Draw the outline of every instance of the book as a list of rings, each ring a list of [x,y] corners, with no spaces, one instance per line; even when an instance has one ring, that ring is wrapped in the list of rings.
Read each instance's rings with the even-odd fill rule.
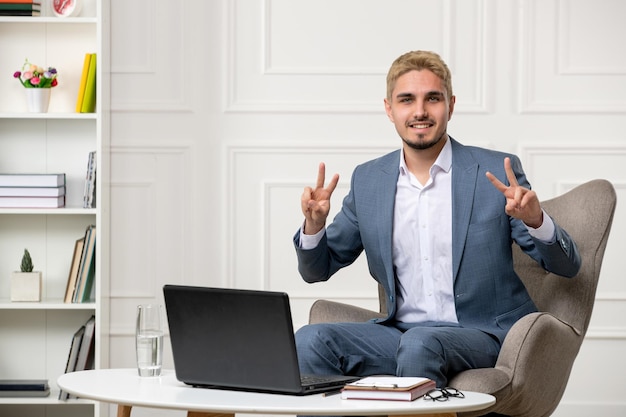
[[[85,237],[85,242],[79,268],[79,274],[77,279],[76,288],[73,297],[73,303],[79,303],[89,301],[95,273],[95,258],[96,228],[94,225],[90,225],[87,229]]]
[[[86,261],[86,254],[88,250],[89,239],[93,225],[87,227],[84,237],[85,240],[83,246],[76,278],[75,287],[72,296],[72,303],[78,302],[78,295],[82,277],[80,272],[84,269],[84,265]]]
[[[95,208],[96,204],[96,164],[96,150],[89,153],[86,176],[84,190],[83,204],[83,208]]]
[[[417,377],[367,377],[351,383],[346,384],[341,392],[341,399],[381,400],[406,401],[412,401],[422,396],[436,387],[435,382],[429,378]]]
[[[40,16],[41,12],[38,10],[4,10],[0,9],[0,16]]]
[[[7,197],[56,197],[65,195],[65,186],[60,186],[58,187],[0,187],[0,196]]]
[[[92,315],[84,325],[85,331],[84,329],[83,337],[78,354],[74,371],[79,371],[93,369],[95,348],[94,340],[95,334],[95,315]]]
[[[85,330],[85,326],[83,325],[75,332],[72,338],[67,362],[66,363],[65,373],[74,372],[78,355],[84,334]],[[63,400],[69,399],[70,394],[62,390],[61,389],[58,399]]]
[[[76,240],[73,254],[70,267],[64,300],[65,303],[72,303],[73,297],[76,287],[76,283],[78,278],[79,268],[83,251],[85,240],[85,236],[84,236]]]
[[[95,112],[96,102],[96,79],[97,57],[95,53],[91,54],[89,68],[85,88],[81,109],[81,113],[91,113]]]
[[[0,391],[41,391],[49,389],[48,380],[46,379],[0,379]]]
[[[12,197],[0,196],[0,207],[5,208],[60,208],[65,206],[65,196],[53,197]]]
[[[29,11],[35,10],[40,11],[40,3],[21,3],[11,2],[9,3],[3,2],[1,3],[0,4],[0,10],[25,10]]]
[[[65,173],[49,174],[14,174],[0,173],[0,187],[54,187],[65,186],[66,182]]]
[[[43,390],[22,390],[4,391],[0,390],[0,397],[47,397],[50,393],[50,388]]]
[[[91,262],[89,263],[89,267],[85,279],[85,285],[81,288],[82,290],[80,297],[79,302],[91,302],[95,300],[94,295],[94,290],[95,268],[95,256],[92,256]],[[95,248],[95,241],[94,243],[94,250]]]
[[[83,67],[80,81],[75,110],[77,113],[81,112],[84,96],[87,79],[91,57],[92,53],[86,53],[84,59]]]

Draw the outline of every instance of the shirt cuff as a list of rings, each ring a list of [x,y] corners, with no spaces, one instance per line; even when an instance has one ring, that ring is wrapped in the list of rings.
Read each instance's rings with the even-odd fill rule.
[[[308,235],[303,232],[304,228],[304,222],[300,230],[300,237],[299,241],[301,249],[307,250],[316,248],[323,236],[325,232],[325,228],[321,229],[320,231],[313,235]]]
[[[535,238],[546,244],[554,243],[556,239],[555,234],[555,225],[553,221],[542,208],[543,216],[543,221],[541,226],[536,229],[526,225],[530,235]]]

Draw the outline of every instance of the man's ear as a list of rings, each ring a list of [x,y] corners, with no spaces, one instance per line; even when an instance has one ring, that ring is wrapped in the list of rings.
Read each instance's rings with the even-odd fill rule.
[[[449,110],[448,121],[451,119],[454,109],[456,97],[452,95],[449,101]]]
[[[391,122],[393,123],[394,121],[392,114],[391,106],[387,98],[385,98],[384,101],[385,110],[388,117]]]

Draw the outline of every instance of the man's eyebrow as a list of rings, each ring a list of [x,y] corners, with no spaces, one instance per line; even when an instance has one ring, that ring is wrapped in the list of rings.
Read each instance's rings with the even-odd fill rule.
[[[434,90],[427,93],[426,96],[444,96],[444,93],[442,91]]]
[[[396,95],[396,98],[400,99],[405,98],[411,98],[416,96],[412,93],[406,92],[404,93],[400,93]]]
[[[445,96],[444,92],[442,91],[437,90],[433,90],[428,92],[424,95],[427,97],[435,97],[433,96],[441,97]],[[415,94],[408,92],[404,92],[402,93],[398,93],[396,96],[397,99],[408,98],[412,98],[416,97]]]

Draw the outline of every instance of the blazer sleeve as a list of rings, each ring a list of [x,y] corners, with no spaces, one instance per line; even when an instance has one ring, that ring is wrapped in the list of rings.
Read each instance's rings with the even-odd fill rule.
[[[326,232],[316,248],[306,250],[301,248],[299,242],[299,229],[293,239],[298,261],[298,270],[305,282],[313,282],[326,281],[338,270],[353,263],[359,256],[363,250],[354,200],[354,181],[356,174],[356,169],[351,180],[351,186],[348,195],[344,198],[340,212],[335,217],[327,227]]]
[[[561,276],[570,278],[575,276],[579,272],[581,264],[581,260],[579,252],[575,243],[568,233],[555,222],[555,228],[556,238],[555,243],[547,244],[537,239],[533,238],[534,244],[541,256],[538,261],[545,270],[557,274]]]

